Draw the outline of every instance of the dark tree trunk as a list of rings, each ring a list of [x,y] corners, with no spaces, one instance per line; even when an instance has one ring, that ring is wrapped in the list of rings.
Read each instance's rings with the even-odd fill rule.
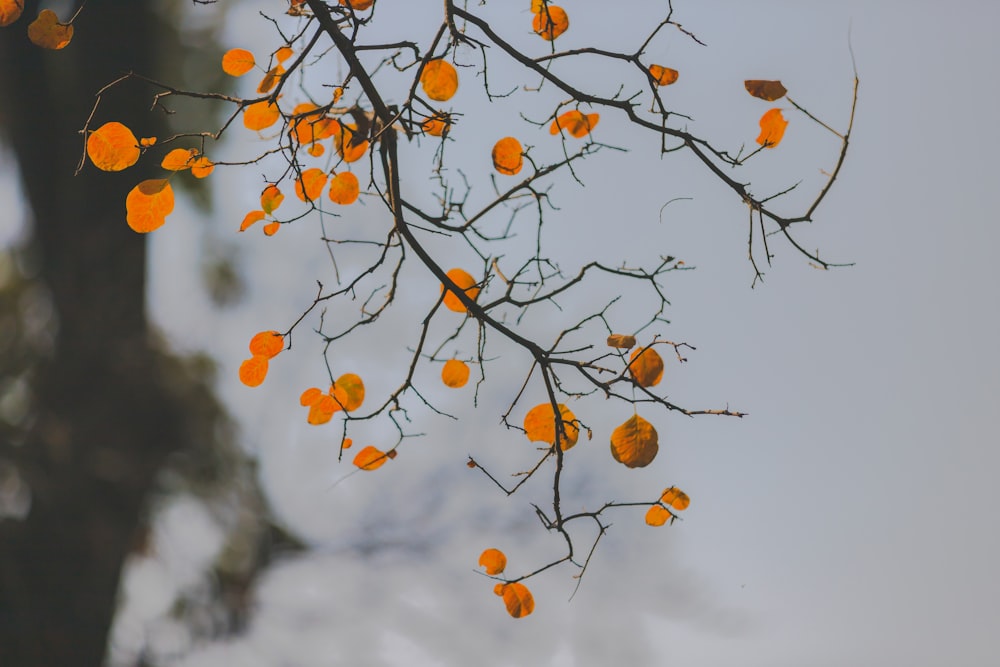
[[[74,41],[63,51],[49,52],[28,43],[25,30],[38,11],[38,2],[29,0],[18,23],[0,30],[0,126],[16,157],[33,219],[34,240],[43,262],[41,278],[50,291],[59,323],[53,354],[39,370],[34,399],[36,419],[25,444],[0,443],[0,455],[15,461],[31,488],[31,509],[25,521],[0,520],[0,666],[99,666],[103,663],[109,629],[114,614],[121,567],[135,537],[145,499],[166,456],[180,446],[180,414],[163,385],[149,337],[144,300],[145,238],[131,231],[125,223],[124,201],[129,188],[150,175],[141,164],[118,174],[102,173],[89,164],[74,177],[84,140],[78,133],[90,112],[97,90],[126,71],[153,72],[156,20],[145,0],[89,0],[76,22]],[[149,97],[133,84],[114,90],[98,108],[93,128],[113,119],[127,124],[139,137],[158,134],[148,110]]]

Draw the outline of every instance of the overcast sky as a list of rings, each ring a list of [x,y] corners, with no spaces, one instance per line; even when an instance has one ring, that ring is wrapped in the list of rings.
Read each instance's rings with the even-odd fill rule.
[[[497,426],[518,375],[501,370],[476,411],[469,391],[434,394],[461,422],[414,412],[424,436],[376,473],[355,475],[333,486],[352,466],[336,463],[336,427],[309,427],[296,396],[325,377],[317,346],[303,338],[277,361],[265,385],[250,390],[235,381],[246,342],[256,330],[287,328],[330,272],[314,226],[301,225],[268,239],[258,232],[229,237],[259,193],[259,175],[216,171],[217,208],[209,218],[185,203],[152,237],[151,309],[178,350],[209,350],[221,363],[219,391],[240,421],[244,446],[260,458],[262,481],[279,518],[316,548],[267,571],[255,593],[258,607],[245,635],[192,650],[183,665],[662,665],[984,665],[995,659],[1000,613],[1000,542],[993,489],[999,462],[995,421],[1000,384],[996,194],[998,10],[993,2],[756,2],[675,0],[676,18],[709,45],[703,49],[674,34],[651,48],[650,58],[682,72],[668,93],[696,130],[737,146],[756,137],[756,120],[769,105],[739,92],[745,78],[782,79],[794,99],[838,129],[845,127],[852,83],[849,37],[862,81],[857,120],[844,172],[801,240],[829,260],[856,263],[850,268],[819,272],[774,236],[775,262],[754,290],[746,249],[746,211],[731,194],[702,179],[694,162],[680,155],[665,158],[612,114],[603,115],[598,139],[632,147],[630,154],[597,155],[580,170],[586,189],[562,179],[554,192],[561,210],[549,220],[565,261],[608,252],[669,253],[698,268],[667,280],[671,325],[648,331],[697,346],[683,367],[669,361],[664,384],[672,399],[690,407],[730,407],[750,413],[745,420],[655,415],[663,450],[649,469],[626,471],[608,457],[606,429],[572,452],[580,462],[570,484],[572,500],[591,505],[677,484],[693,497],[684,521],[660,530],[644,526],[641,512],[616,514],[575,598],[573,570],[556,570],[528,581],[538,605],[532,617],[511,620],[474,564],[482,548],[504,548],[513,572],[529,571],[560,546],[535,523],[526,497],[503,498],[482,476],[463,467],[467,454],[501,463],[526,440]],[[163,514],[160,561],[130,571],[136,598],[151,618],[175,586],[197,578],[195,564],[211,558],[218,531],[196,504],[180,502]],[[833,165],[838,147],[781,100],[791,123],[782,145],[760,157],[760,193],[802,179],[806,197]],[[196,267],[208,224],[236,249],[251,292],[239,308],[217,312],[202,295]],[[565,0],[573,22],[559,46],[569,48],[634,29],[606,3]],[[399,337],[409,329],[395,328],[336,359],[377,387],[395,378]],[[527,132],[515,115],[475,106],[476,88],[465,85],[454,103],[475,110],[464,121],[499,124],[449,148],[455,161],[470,160],[502,134]],[[227,45],[261,49],[271,38],[253,3],[243,3],[228,22]],[[433,32],[438,3],[426,17],[391,14],[394,0],[380,0],[386,32]],[[374,201],[343,224],[373,224],[385,218]],[[530,22],[525,1],[498,30]],[[611,427],[628,414],[586,415]],[[587,74],[601,85],[616,75],[598,68]]]

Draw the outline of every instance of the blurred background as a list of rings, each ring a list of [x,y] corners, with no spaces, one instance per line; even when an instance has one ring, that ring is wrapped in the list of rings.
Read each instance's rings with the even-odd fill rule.
[[[754,159],[754,192],[776,191],[802,180],[785,205],[793,212],[812,197],[836,159],[837,143],[782,101],[769,105],[742,92],[743,79],[782,79],[792,98],[838,130],[845,128],[852,98],[852,45],[861,81],[857,118],[845,169],[808,229],[795,230],[804,246],[852,267],[820,272],[772,236],[773,264],[753,290],[745,208],[682,155],[661,156],[647,138],[605,113],[595,137],[630,152],[603,152],[582,163],[579,178],[556,180],[545,234],[565,268],[596,258],[677,256],[696,269],[668,276],[669,324],[647,332],[696,346],[683,366],[669,360],[663,387],[682,406],[747,411],[745,420],[656,414],[661,454],[646,470],[625,470],[607,456],[607,432],[627,415],[593,404],[594,441],[579,443],[566,497],[574,509],[677,484],[693,497],[683,521],[659,530],[644,525],[641,511],[615,514],[575,597],[575,571],[558,569],[529,581],[538,607],[527,619],[511,620],[474,564],[484,547],[502,548],[514,572],[529,571],[562,548],[536,522],[529,501],[544,499],[544,484],[508,499],[464,463],[470,455],[504,472],[517,470],[527,441],[498,425],[521,376],[517,358],[502,357],[474,408],[471,390],[436,389],[433,368],[423,377],[432,401],[461,420],[413,410],[414,430],[424,433],[377,473],[351,475],[350,461],[337,462],[338,428],[308,426],[297,395],[325,379],[321,341],[299,335],[260,388],[245,388],[235,375],[255,331],[286,328],[312,301],[316,282],[333,280],[316,225],[293,225],[274,237],[234,233],[262,187],[262,169],[225,169],[186,187],[165,227],[143,238],[126,228],[121,202],[136,180],[160,173],[151,160],[118,175],[75,170],[83,146],[78,134],[101,86],[130,69],[193,89],[249,94],[248,83],[226,78],[213,64],[231,46],[265,51],[280,40],[259,11],[282,17],[274,2],[88,1],[65,52],[42,52],[24,39],[24,19],[0,33],[0,426],[0,665],[114,665],[607,665],[983,665],[992,661],[1000,618],[1000,537],[992,511],[992,479],[999,465],[992,406],[1000,396],[997,230],[994,208],[998,46],[992,32],[1000,11],[989,2],[855,1],[674,2],[675,18],[707,44],[704,48],[673,32],[650,47],[649,59],[682,72],[667,94],[695,131],[733,148],[752,144],[762,111],[780,105],[791,122],[782,145]],[[453,165],[484,175],[494,137],[522,130],[517,111],[550,113],[552,100],[518,97],[491,107],[466,79],[454,105],[465,112],[447,149]],[[373,333],[366,344],[338,351],[336,367],[361,374],[372,391],[398,383],[399,333],[437,295],[435,281],[417,276],[393,332]],[[149,112],[149,89],[130,83],[102,101],[97,115],[158,136],[217,125],[220,108],[181,104],[173,117]],[[573,24],[558,46],[617,43],[648,29],[592,0],[564,0]],[[440,11],[380,0],[375,27],[387,38],[434,35]],[[482,7],[498,31],[533,45],[528,2]],[[244,158],[264,144],[252,133],[236,127],[214,152]],[[373,199],[336,222],[347,232],[386,221]],[[616,70],[582,64],[579,76],[613,89],[622,80]],[[521,85],[518,70],[491,61],[491,80]],[[560,304],[572,314],[607,296],[599,291]],[[27,17],[46,6],[68,16],[71,4],[26,2]],[[430,191],[429,178],[417,170],[404,187]],[[635,12],[659,13],[661,3],[636,3]]]

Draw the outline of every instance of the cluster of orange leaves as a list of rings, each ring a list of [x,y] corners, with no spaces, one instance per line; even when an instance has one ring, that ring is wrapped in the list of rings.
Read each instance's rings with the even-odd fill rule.
[[[503,582],[495,584],[494,593],[502,598],[509,614],[515,618],[520,618],[531,614],[534,609],[534,599],[528,588],[519,582]],[[502,573],[506,567],[507,561],[505,554],[498,549],[490,548],[483,551],[477,563],[484,568],[487,575],[494,577]]]
[[[783,138],[788,122],[783,116],[780,108],[773,108],[764,113],[760,120],[760,133],[756,140],[761,146],[768,148],[775,148]],[[745,80],[746,91],[753,96],[770,102],[785,96],[787,90],[780,81],[764,80]]]
[[[269,361],[280,353],[284,348],[284,337],[276,331],[263,331],[254,335],[249,342],[249,350],[252,356],[243,361],[239,369],[239,379],[246,385],[250,387],[259,386],[265,379],[269,366]]]
[[[690,504],[690,499],[688,495],[682,491],[672,486],[663,491],[659,500],[650,507],[645,516],[645,521],[648,525],[656,527],[664,525],[668,521],[673,522],[676,516],[668,507],[676,511],[684,511]]]
[[[315,387],[308,388],[300,395],[300,405],[310,408],[307,418],[308,424],[317,425],[327,423],[335,413],[341,410],[348,412],[355,410],[362,405],[365,395],[365,389],[363,381],[357,374],[347,373],[340,376],[329,389],[326,393]]]

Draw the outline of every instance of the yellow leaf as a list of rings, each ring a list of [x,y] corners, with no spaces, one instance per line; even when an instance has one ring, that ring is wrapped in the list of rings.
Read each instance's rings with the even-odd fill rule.
[[[533,22],[532,26],[534,31],[547,41],[552,41],[565,32],[569,26],[569,21],[567,13],[561,7],[549,4],[547,8],[542,7],[540,11],[534,14]]]
[[[649,66],[648,70],[656,85],[659,86],[665,86],[670,85],[677,81],[679,74],[678,70],[655,64]]]
[[[470,371],[469,367],[465,362],[455,359],[449,359],[444,364],[442,370],[442,380],[445,385],[452,388],[460,388],[466,384],[470,375]]]
[[[662,526],[674,516],[666,509],[657,504],[656,505],[652,505],[645,515],[645,522],[651,526]]]
[[[658,451],[658,437],[656,429],[647,421],[638,415],[634,415],[614,430],[611,437],[611,453],[616,460],[630,468],[645,467],[654,459]]]
[[[269,184],[262,192],[260,200],[263,211],[267,214],[270,214],[279,207],[285,197],[278,188],[273,184]]]
[[[331,388],[330,393],[339,407],[347,411],[351,411],[356,409],[362,405],[365,395],[365,388],[362,379],[357,375],[352,373],[348,373],[340,376]]]
[[[136,232],[145,233],[155,230],[164,224],[166,216],[170,214],[174,207],[174,195],[168,179],[149,179],[141,182],[130,191],[126,199],[127,223]]]
[[[491,548],[483,551],[477,563],[485,568],[486,574],[491,575],[496,575],[502,573],[505,569],[507,560],[505,554],[501,551],[495,548]]]
[[[509,583],[502,586],[501,593],[508,613],[515,618],[520,618],[531,614],[534,608],[534,602],[533,597],[527,587],[520,583]]]
[[[776,108],[765,112],[760,121],[761,132],[756,140],[758,144],[768,148],[773,148],[777,146],[782,139],[788,123],[784,118],[780,109]]]
[[[241,76],[251,70],[255,65],[255,60],[253,54],[249,51],[239,48],[234,48],[226,52],[222,59],[222,69],[228,75],[236,77]]]
[[[749,94],[755,97],[768,101],[774,101],[781,98],[788,92],[779,80],[745,80],[745,87]]]
[[[382,466],[388,458],[387,454],[376,448],[374,446],[368,445],[358,452],[353,461],[353,464],[363,470],[374,470]]]
[[[0,27],[5,27],[15,22],[21,15],[23,11],[23,0],[0,0]]]
[[[433,59],[426,64],[421,74],[420,81],[424,92],[428,98],[437,101],[447,101],[456,93],[458,86],[458,76],[455,67],[443,59]]]
[[[103,171],[119,171],[129,167],[136,163],[140,155],[140,150],[137,139],[130,129],[121,123],[112,121],[105,124],[90,134],[87,140],[87,154],[94,165]]]
[[[453,268],[446,273],[447,277],[472,300],[476,300],[481,289],[476,286],[476,280],[467,272],[459,268]],[[455,294],[450,289],[444,296],[443,303],[449,309],[456,312],[466,312],[467,308]],[[445,287],[442,283],[441,290],[445,291]]]
[[[249,346],[249,350],[253,356],[263,356],[269,359],[279,354],[284,348],[284,341],[282,335],[276,331],[263,331],[254,335],[250,341]]]
[[[60,23],[57,16],[53,11],[46,9],[41,11],[36,19],[28,27],[28,36],[31,42],[41,47],[54,50],[62,49],[69,44],[73,36],[74,30],[73,25]]]
[[[267,357],[259,355],[255,355],[243,362],[239,369],[239,377],[242,383],[250,387],[255,387],[260,385],[265,379],[268,369],[269,361]]]
[[[660,500],[663,503],[671,506],[676,510],[681,511],[685,510],[690,504],[690,499],[688,495],[675,487],[671,487],[663,491]]]
[[[607,345],[611,347],[623,349],[631,349],[636,343],[635,336],[618,334],[610,334],[607,339]]]
[[[662,380],[664,365],[662,358],[654,349],[647,347],[639,347],[630,356],[629,370],[638,385],[645,387],[655,386]]]
[[[515,175],[522,169],[523,163],[523,147],[517,139],[512,137],[506,137],[499,140],[495,145],[492,151],[492,157],[494,168],[500,173],[506,175]]]
[[[526,436],[531,442],[544,442],[550,445],[555,445],[557,430],[557,421],[551,403],[542,403],[532,408],[525,416],[524,425]],[[565,451],[572,447],[577,443],[579,435],[579,426],[575,416],[564,404],[558,404],[564,433],[560,435],[561,449]]]

